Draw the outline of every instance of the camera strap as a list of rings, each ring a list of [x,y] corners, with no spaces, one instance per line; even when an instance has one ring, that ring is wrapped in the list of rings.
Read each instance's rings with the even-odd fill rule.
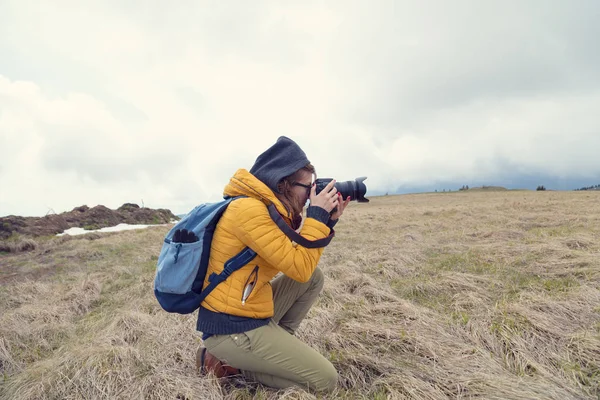
[[[294,230],[284,221],[282,217],[277,210],[275,205],[272,202],[268,207],[269,213],[272,219],[283,232],[293,241],[306,248],[318,248],[325,247],[331,242],[336,232],[332,229],[330,235],[324,238],[312,241],[305,238],[298,233]]]

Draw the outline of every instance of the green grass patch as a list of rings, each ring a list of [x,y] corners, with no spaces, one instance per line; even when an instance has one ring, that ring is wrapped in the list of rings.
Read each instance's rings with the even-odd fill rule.
[[[441,281],[436,282],[437,279],[430,277],[416,278],[408,279],[395,279],[391,281],[390,285],[399,296],[403,298],[411,301],[419,305],[436,311],[443,312],[449,311],[453,301],[451,289],[447,288]]]
[[[583,366],[579,363],[572,361],[563,361],[560,366],[563,371],[569,376],[573,376],[578,382],[580,384],[587,387],[595,387],[597,388],[600,383],[600,366],[596,364],[592,363],[588,363]]]
[[[533,236],[539,238],[546,238],[551,237],[549,238],[567,237],[571,236],[576,230],[573,226],[565,225],[564,226],[544,227],[537,227],[529,229],[528,233]]]
[[[84,225],[83,228],[85,230],[96,230],[100,229],[100,226],[97,224],[86,224],[88,225]]]
[[[157,265],[157,257],[153,256],[152,256],[150,260],[145,262],[141,262],[140,267],[141,271],[145,274],[153,275],[156,271]]]
[[[369,393],[370,397],[368,398],[375,400],[387,400],[390,393],[388,389],[384,386],[375,386]]]
[[[432,253],[428,262],[435,270],[462,272],[476,274],[493,274],[497,273],[498,269],[497,265],[489,261],[481,254],[475,251],[468,251],[464,253],[454,253],[450,254],[438,253]]]
[[[505,311],[501,311],[494,316],[490,324],[490,331],[499,337],[503,337],[522,336],[526,331],[532,327],[531,323],[529,322],[527,318],[519,314],[509,313]]]
[[[471,317],[470,316],[467,312],[463,311],[453,311],[451,314],[451,318],[454,322],[464,326],[468,323]]]
[[[104,285],[102,290],[102,294],[109,295],[119,293],[123,290],[127,289],[137,282],[137,276],[132,272],[128,271],[124,271],[113,277],[114,278],[107,281]]]
[[[572,277],[563,277],[559,278],[551,278],[542,280],[542,286],[545,291],[552,293],[563,293],[580,286],[579,282]]]
[[[506,301],[512,301],[517,299],[522,292],[529,290],[533,290],[538,287],[541,280],[541,278],[535,274],[524,272],[517,270],[508,270],[504,272],[504,276],[499,279],[503,282],[503,287],[501,293],[501,300]]]

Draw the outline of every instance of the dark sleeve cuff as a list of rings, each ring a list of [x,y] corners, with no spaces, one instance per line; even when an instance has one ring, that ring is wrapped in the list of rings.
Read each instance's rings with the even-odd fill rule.
[[[335,225],[336,225],[339,220],[339,219],[336,220],[330,219],[329,220],[327,223],[327,226],[331,229],[333,229]]]
[[[324,209],[320,207],[316,206],[309,206],[307,210],[307,218],[312,218],[323,223],[323,224],[327,224],[329,220],[330,216],[328,212]]]

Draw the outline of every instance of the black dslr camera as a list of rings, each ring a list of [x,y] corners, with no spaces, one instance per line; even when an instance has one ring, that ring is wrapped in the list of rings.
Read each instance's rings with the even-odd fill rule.
[[[351,200],[356,200],[359,202],[369,202],[369,199],[364,197],[367,190],[366,185],[362,182],[368,177],[360,177],[353,181],[336,182],[334,186],[341,194],[344,201],[349,195]],[[333,178],[322,178],[315,181],[317,194],[324,189],[327,184],[333,180]]]

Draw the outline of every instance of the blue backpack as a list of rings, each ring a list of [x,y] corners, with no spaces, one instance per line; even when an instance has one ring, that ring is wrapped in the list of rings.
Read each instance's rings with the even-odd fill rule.
[[[159,256],[154,284],[154,292],[157,299],[164,310],[175,313],[187,314],[197,310],[209,293],[219,284],[224,281],[234,272],[238,270],[255,258],[257,254],[248,246],[225,263],[223,271],[219,274],[212,273],[209,277],[209,285],[202,291],[208,268],[211,244],[215,228],[224,211],[232,201],[245,196],[227,198],[219,202],[202,204],[196,207],[174,226],[166,236]],[[267,206],[270,217],[287,236],[298,244],[307,248],[325,247],[332,239],[335,233],[333,229],[329,236],[325,238],[311,241],[303,237],[286,224],[273,203]],[[175,240],[182,230],[193,233],[195,241]]]
[[[252,260],[257,254],[247,247],[227,262],[221,274],[212,274],[209,278],[210,284],[202,290],[208,267],[211,244],[216,224],[229,204],[238,197],[232,197],[216,203],[207,203],[197,206],[174,226],[166,236],[159,256],[154,284],[154,292],[157,299],[163,309],[169,312],[184,314],[191,313],[196,310],[212,290],[234,272]],[[175,242],[173,238],[178,230],[184,230],[194,233],[198,240],[190,243]]]

